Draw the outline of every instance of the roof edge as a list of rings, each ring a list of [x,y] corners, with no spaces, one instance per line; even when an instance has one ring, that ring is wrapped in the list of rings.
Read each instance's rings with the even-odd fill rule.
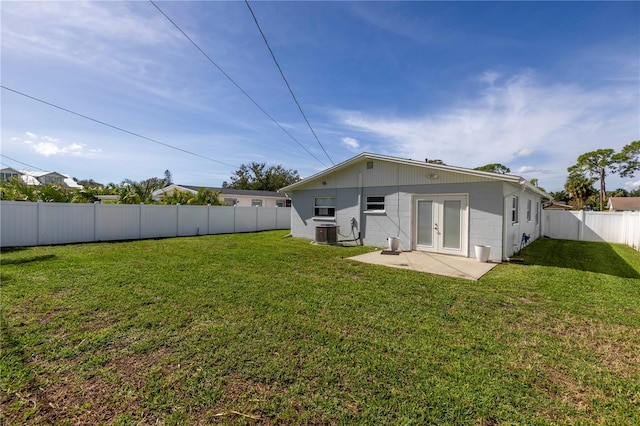
[[[422,161],[364,152],[320,172],[314,174],[295,183],[280,189],[278,192],[287,192],[305,185],[309,182],[323,176],[336,172],[349,166],[363,159],[381,160],[401,164],[411,165],[445,171],[461,173],[473,176],[485,177],[521,185],[525,185],[526,188],[546,198],[551,198],[549,194],[535,186],[520,176],[507,174],[502,174],[477,170],[455,166],[427,163]]]

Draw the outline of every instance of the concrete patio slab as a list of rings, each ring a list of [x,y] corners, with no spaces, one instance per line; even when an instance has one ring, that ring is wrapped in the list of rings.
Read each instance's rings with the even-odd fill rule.
[[[475,259],[417,251],[405,252],[401,252],[396,255],[384,254],[380,251],[376,251],[348,258],[350,259],[361,262],[411,270],[439,275],[472,280],[477,280],[496,266],[498,263],[483,262],[479,262]]]

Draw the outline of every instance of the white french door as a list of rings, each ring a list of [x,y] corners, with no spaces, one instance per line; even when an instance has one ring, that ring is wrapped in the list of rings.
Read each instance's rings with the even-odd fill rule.
[[[467,243],[468,225],[467,195],[435,195],[433,196],[415,196],[414,222],[415,226],[414,247],[418,250],[464,256],[468,255]]]

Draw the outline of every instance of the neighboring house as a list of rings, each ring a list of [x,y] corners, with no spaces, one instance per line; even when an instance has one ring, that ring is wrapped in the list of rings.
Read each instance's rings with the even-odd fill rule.
[[[573,210],[573,207],[569,205],[565,202],[561,202],[551,201],[543,204],[543,209],[548,210]]]
[[[18,175],[27,185],[36,186],[50,184],[54,184],[70,188],[83,189],[83,186],[78,184],[68,175],[55,172],[21,170],[10,168],[4,168],[0,170],[0,179],[9,179]]]
[[[356,240],[367,246],[386,246],[388,237],[399,237],[402,250],[420,250],[469,257],[474,256],[475,245],[491,246],[490,260],[500,261],[507,258],[520,248],[523,234],[529,234],[531,242],[541,236],[541,210],[543,202],[550,200],[550,196],[521,177],[480,171],[368,153],[364,153],[282,189],[292,200],[291,232],[293,236],[313,239],[322,234],[322,225],[337,226],[338,240]]]
[[[220,192],[219,200],[231,206],[246,206],[269,207],[289,207],[291,204],[290,200],[282,193],[268,191],[248,190],[242,190],[226,188],[207,187],[205,188],[216,192]],[[195,194],[201,187],[197,186],[171,184],[166,187],[153,192],[152,196],[155,201],[160,201],[165,195],[170,194],[176,190],[189,191]]]
[[[640,197],[610,197],[608,203],[608,210],[613,211],[640,211]]]

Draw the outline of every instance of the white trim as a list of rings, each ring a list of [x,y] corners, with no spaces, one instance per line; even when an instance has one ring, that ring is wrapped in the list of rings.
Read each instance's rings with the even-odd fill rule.
[[[411,200],[412,212],[412,222],[411,245],[412,249],[417,250],[429,251],[446,254],[469,257],[469,217],[470,213],[468,193],[456,193],[452,194],[412,194]],[[439,238],[434,235],[432,247],[419,246],[417,242],[418,222],[417,211],[418,205],[418,201],[434,201],[435,214],[432,219],[440,221],[440,216],[443,216],[444,202],[453,200],[461,202],[461,208],[460,212],[461,216],[460,229],[460,249],[450,249],[443,246],[444,235],[442,233]]]

